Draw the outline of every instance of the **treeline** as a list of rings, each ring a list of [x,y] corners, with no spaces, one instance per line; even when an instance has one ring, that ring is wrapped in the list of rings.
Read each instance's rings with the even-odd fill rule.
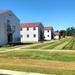
[[[60,31],[60,36],[66,37],[64,36],[71,36],[75,37],[75,27],[69,27],[65,30],[60,30],[59,33]]]

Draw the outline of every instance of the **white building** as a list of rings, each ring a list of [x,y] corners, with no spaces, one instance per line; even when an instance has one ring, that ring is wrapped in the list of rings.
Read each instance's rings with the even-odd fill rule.
[[[21,29],[20,33],[21,35],[21,42],[37,42],[43,40],[44,40],[44,28],[42,24],[43,23],[37,22],[33,23],[24,23],[20,24]]]
[[[44,38],[45,40],[49,40],[53,39],[53,27],[49,27],[51,26],[47,27],[44,27]]]
[[[60,33],[58,32],[54,32],[54,39],[58,40],[59,38],[60,40]]]
[[[0,10],[0,46],[8,43],[12,43],[12,42],[16,43],[20,41],[20,21],[16,16],[11,10]]]

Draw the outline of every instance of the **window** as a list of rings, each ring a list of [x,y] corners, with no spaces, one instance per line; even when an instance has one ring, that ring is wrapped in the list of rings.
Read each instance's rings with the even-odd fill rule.
[[[36,34],[34,34],[33,37],[36,37]]]
[[[27,32],[29,30],[28,26],[27,28]]]
[[[29,38],[29,34],[27,34],[27,38]]]
[[[23,37],[21,34],[21,39]]]
[[[33,27],[33,30],[36,30],[36,27]]]
[[[12,16],[12,14],[9,14],[9,16]]]
[[[19,29],[22,31],[22,28]]]
[[[10,20],[7,20],[7,25],[10,25]]]
[[[48,36],[49,38],[49,35]]]
[[[49,30],[48,31],[49,33]]]
[[[7,20],[7,31],[11,31],[11,29],[10,20]]]

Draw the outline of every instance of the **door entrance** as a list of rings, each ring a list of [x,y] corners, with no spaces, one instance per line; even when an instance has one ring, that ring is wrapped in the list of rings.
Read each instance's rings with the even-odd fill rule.
[[[9,34],[8,37],[8,43],[9,43],[13,42],[12,35],[13,34]]]

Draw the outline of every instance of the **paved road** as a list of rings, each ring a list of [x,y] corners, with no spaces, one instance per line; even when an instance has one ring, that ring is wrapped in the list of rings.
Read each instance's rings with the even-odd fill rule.
[[[49,75],[51,74],[47,74],[35,73],[25,72],[21,72],[8,70],[0,70],[0,75]]]

